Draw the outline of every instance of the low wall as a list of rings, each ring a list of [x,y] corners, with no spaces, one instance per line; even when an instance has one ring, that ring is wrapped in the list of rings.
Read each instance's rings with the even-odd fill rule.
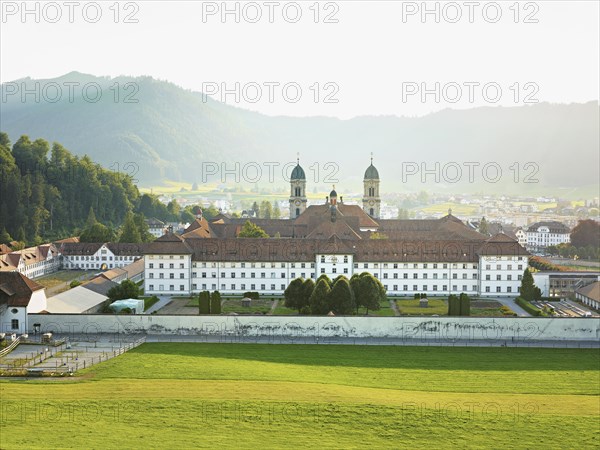
[[[365,338],[420,339],[438,341],[469,340],[511,340],[515,341],[538,340],[561,341],[591,341],[600,339],[600,318],[531,318],[407,317],[365,317],[253,316],[109,315],[45,314],[30,314],[28,322],[32,332],[33,324],[40,324],[42,332],[51,332],[63,334],[137,333],[152,334],[166,334],[235,337],[271,336],[288,340],[311,338],[324,340],[338,338]]]

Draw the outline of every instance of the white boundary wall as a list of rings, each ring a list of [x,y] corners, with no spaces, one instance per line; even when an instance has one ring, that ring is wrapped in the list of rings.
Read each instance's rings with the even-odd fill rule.
[[[271,336],[288,340],[311,338],[318,339],[359,338],[419,339],[437,341],[472,340],[557,341],[600,341],[600,318],[487,318],[467,317],[463,318],[449,317],[359,317],[261,316],[194,316],[172,315],[118,315],[30,314],[28,322],[31,333],[35,324],[40,324],[42,332],[51,332],[63,334],[136,333],[145,333],[153,335],[187,335],[233,337]]]

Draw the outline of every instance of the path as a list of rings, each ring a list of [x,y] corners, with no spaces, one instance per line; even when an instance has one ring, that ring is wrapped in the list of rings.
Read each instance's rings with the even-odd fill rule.
[[[159,297],[159,301],[157,302],[142,314],[151,314],[156,311],[157,311],[171,303],[172,299],[170,297],[166,296],[157,296]]]
[[[514,299],[510,298],[487,298],[486,296],[485,300],[493,300],[498,302],[505,306],[509,307],[513,311],[520,317],[531,317],[531,315],[516,303],[515,303]]]
[[[400,312],[397,305],[396,301],[392,299],[389,299],[389,303],[391,308],[393,311],[395,316],[400,316]]]
[[[274,312],[278,305],[279,301],[279,299],[275,299],[277,300],[272,301],[271,309],[270,310],[267,314],[268,315],[273,315]]]

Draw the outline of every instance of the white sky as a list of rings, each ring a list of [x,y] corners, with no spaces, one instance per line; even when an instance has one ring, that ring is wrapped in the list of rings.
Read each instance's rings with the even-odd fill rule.
[[[346,118],[367,114],[421,115],[449,107],[457,108],[489,105],[479,87],[474,87],[474,103],[468,102],[468,89],[463,86],[461,101],[453,104],[441,98],[437,104],[432,94],[423,101],[418,94],[402,99],[402,83],[425,83],[432,88],[434,83],[495,82],[503,90],[498,105],[523,104],[523,96],[530,93],[539,101],[560,102],[584,102],[598,99],[599,63],[599,1],[575,1],[519,2],[519,23],[514,23],[514,1],[498,1],[503,16],[496,24],[486,21],[482,12],[485,5],[490,20],[495,14],[492,2],[480,1],[474,8],[474,23],[469,23],[469,2],[427,2],[428,9],[438,7],[449,19],[455,16],[457,4],[464,16],[456,23],[448,23],[442,14],[439,24],[431,14],[423,24],[419,13],[403,18],[403,8],[421,7],[422,2],[346,1],[320,2],[320,23],[314,24],[313,1],[301,2],[302,18],[295,24],[283,19],[282,10],[286,4],[289,18],[293,17],[294,8],[284,1],[276,2],[274,24],[268,21],[269,7],[262,1],[256,2],[264,17],[257,23],[249,23],[242,17],[239,24],[231,14],[223,24],[219,15],[210,16],[203,24],[203,6],[221,8],[222,2],[177,2],[155,1],[121,2],[119,23],[114,23],[113,1],[99,2],[103,17],[96,23],[85,21],[82,12],[85,1],[76,2],[73,24],[68,22],[69,6],[64,2],[55,2],[63,15],[57,23],[48,23],[56,15],[56,8],[44,5],[49,2],[29,2],[29,9],[40,3],[39,24],[34,14],[21,18],[22,3],[2,1],[2,17],[0,23],[0,81],[6,82],[24,77],[53,78],[75,70],[96,75],[146,75],[170,81],[185,88],[201,91],[204,83],[225,83],[231,89],[235,83],[295,82],[302,88],[302,99],[296,103],[285,101],[280,87],[274,90],[274,103],[269,102],[267,87],[263,87],[262,98],[256,103],[239,102],[238,106],[273,115],[325,115]],[[329,81],[340,88],[334,96],[339,103],[323,103],[323,96],[333,91],[322,88]],[[321,84],[321,99],[315,104],[311,87],[316,82]],[[123,17],[137,7],[134,17],[139,23],[123,23]],[[338,9],[334,16],[338,23],[323,23],[324,15]],[[520,83],[520,97],[515,104],[515,82]],[[539,23],[523,23],[530,12]],[[257,9],[247,6],[247,17],[253,17]],[[227,2],[230,9],[239,3],[241,12],[245,2]],[[455,97],[457,91],[450,87],[446,97]],[[94,7],[88,6],[88,18],[94,18]],[[248,89],[247,96],[255,96],[255,90]],[[236,103],[231,94],[227,103]],[[18,7],[17,15],[9,14]],[[212,97],[221,101],[221,94]]]

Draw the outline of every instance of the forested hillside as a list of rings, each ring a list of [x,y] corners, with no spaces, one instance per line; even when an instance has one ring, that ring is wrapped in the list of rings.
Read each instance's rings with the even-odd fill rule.
[[[163,220],[179,220],[184,213],[175,202],[166,206],[152,196],[140,194],[130,176],[104,168],[87,156],[77,157],[58,143],[50,144],[44,139],[31,140],[28,136],[21,136],[12,146],[8,135],[0,131],[0,240],[4,243],[16,240],[28,246],[83,233],[84,240],[94,241],[119,239],[123,242],[151,240],[144,223],[147,214]],[[189,218],[191,214],[187,210],[184,217]]]

